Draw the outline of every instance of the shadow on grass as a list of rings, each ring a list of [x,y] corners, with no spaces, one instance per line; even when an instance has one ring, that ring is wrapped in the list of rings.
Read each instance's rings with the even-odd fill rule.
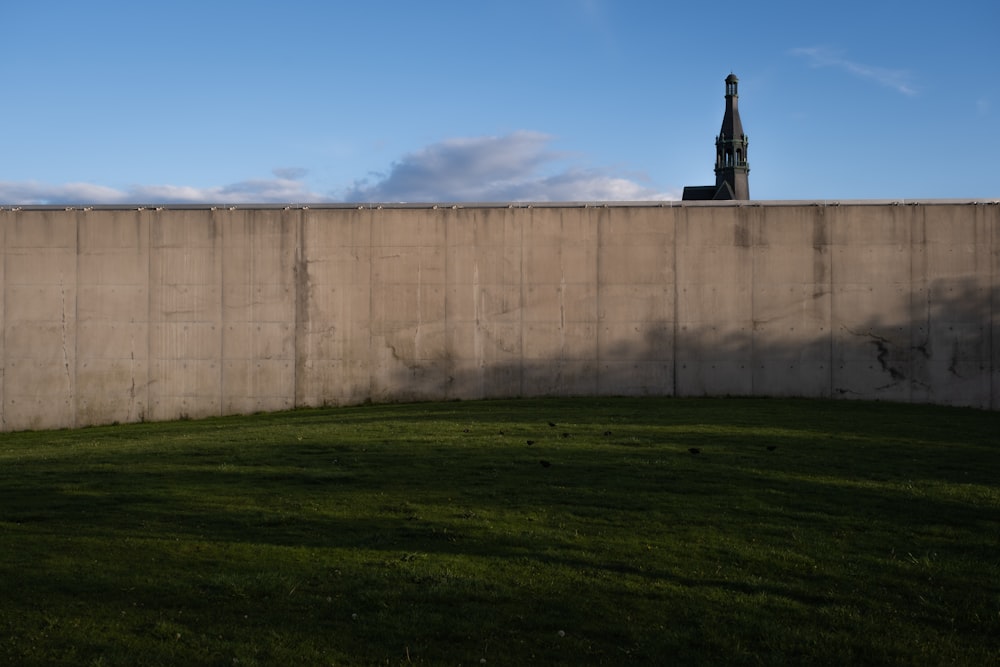
[[[194,649],[212,648],[233,656],[256,640],[258,661],[336,655],[346,662],[404,661],[404,645],[428,662],[478,660],[488,642],[494,655],[516,663],[655,662],[666,655],[690,662],[773,662],[810,656],[857,662],[898,662],[921,635],[937,642],[930,658],[997,656],[1000,565],[994,555],[1000,527],[997,453],[987,444],[997,417],[972,411],[942,411],[955,418],[943,441],[927,428],[926,412],[906,406],[887,406],[898,423],[863,425],[887,414],[868,405],[753,400],[714,402],[714,415],[697,401],[609,399],[574,408],[572,401],[373,407],[302,412],[256,418],[46,434],[42,446],[4,442],[0,521],[4,544],[0,578],[7,583],[2,618],[46,616],[83,624],[73,600],[87,600],[87,613],[117,630],[95,640],[95,657],[123,633],[152,652],[163,665],[178,657],[152,629],[167,618]],[[64,628],[63,641],[72,645],[79,637]],[[558,643],[558,629],[574,640]]]

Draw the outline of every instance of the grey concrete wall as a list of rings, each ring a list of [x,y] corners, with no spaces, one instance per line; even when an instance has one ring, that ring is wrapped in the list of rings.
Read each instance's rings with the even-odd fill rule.
[[[757,395],[880,399],[1000,408],[1000,204],[996,202],[850,203],[768,202],[710,204],[401,206],[0,209],[0,429],[7,430],[166,419],[376,401],[555,395]]]

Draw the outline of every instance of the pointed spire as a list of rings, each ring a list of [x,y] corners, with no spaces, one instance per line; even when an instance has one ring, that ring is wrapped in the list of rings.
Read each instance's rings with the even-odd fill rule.
[[[743,136],[743,130],[738,109],[738,79],[732,72],[726,79],[726,94],[725,98],[726,102],[725,111],[720,134],[725,138],[729,140]]]
[[[725,111],[719,136],[716,141],[717,155],[715,171],[717,187],[721,193],[727,184],[734,200],[749,200],[748,172],[749,168],[747,153],[748,139],[743,130],[738,107],[738,79],[735,74],[731,73],[726,79]]]
[[[748,139],[743,130],[738,108],[738,78],[731,72],[726,79],[725,110],[721,130],[716,139],[716,162],[715,166],[716,182],[715,186],[689,186],[684,188],[682,200],[749,200],[749,191],[748,178],[749,166],[747,156]]]

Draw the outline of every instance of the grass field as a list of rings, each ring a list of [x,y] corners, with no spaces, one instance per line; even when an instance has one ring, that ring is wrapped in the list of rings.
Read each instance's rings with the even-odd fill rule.
[[[0,665],[223,665],[956,664],[983,665],[1000,663],[1000,413],[945,408],[839,401],[731,399],[546,399],[333,408],[246,417],[0,435]]]

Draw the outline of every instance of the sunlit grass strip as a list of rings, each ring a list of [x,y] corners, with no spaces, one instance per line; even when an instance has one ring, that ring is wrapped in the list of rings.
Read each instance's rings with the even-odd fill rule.
[[[0,663],[19,664],[532,664],[987,664],[1000,660],[1000,417],[990,412],[867,403],[758,400],[578,399],[369,406],[237,418],[0,435]]]

